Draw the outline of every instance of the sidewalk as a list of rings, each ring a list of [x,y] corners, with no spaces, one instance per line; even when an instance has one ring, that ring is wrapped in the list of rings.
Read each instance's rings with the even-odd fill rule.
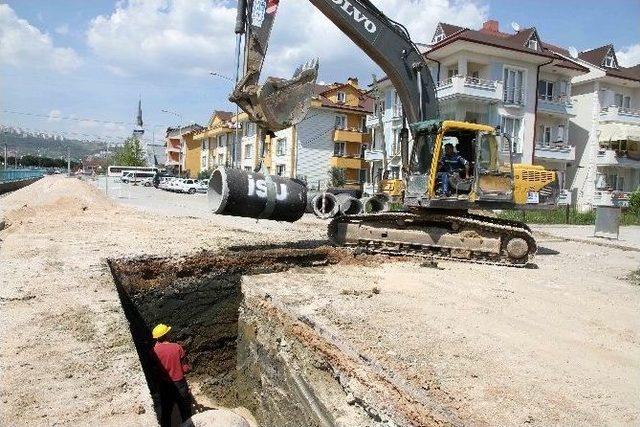
[[[594,237],[594,225],[558,225],[532,224],[530,226],[534,232],[550,235],[566,239],[595,244],[603,246],[609,246],[624,249],[640,251],[640,226],[621,226],[619,240]]]

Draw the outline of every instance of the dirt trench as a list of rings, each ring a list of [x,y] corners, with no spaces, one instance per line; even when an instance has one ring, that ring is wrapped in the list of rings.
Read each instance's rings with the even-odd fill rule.
[[[208,400],[220,406],[248,408],[260,425],[370,425],[387,424],[394,418],[395,423],[403,424],[404,415],[376,404],[376,398],[360,399],[352,395],[356,381],[350,377],[359,362],[340,352],[335,343],[316,334],[308,319],[299,319],[272,301],[268,294],[253,300],[245,299],[242,290],[242,276],[281,272],[294,267],[321,268],[326,265],[380,262],[379,257],[360,256],[356,259],[351,252],[328,247],[267,247],[238,248],[216,253],[204,252],[179,259],[155,258],[111,259],[109,263],[152,396],[157,399],[157,385],[148,356],[152,343],[150,329],[159,322],[172,325],[173,339],[184,343],[193,368],[189,381],[196,381]]]

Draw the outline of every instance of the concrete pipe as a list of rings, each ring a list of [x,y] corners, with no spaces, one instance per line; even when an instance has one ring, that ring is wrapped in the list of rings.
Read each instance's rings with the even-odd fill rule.
[[[313,190],[307,192],[307,202],[306,213],[314,213],[314,200],[317,195],[321,194],[321,192]]]
[[[321,193],[315,197],[313,201],[314,213],[318,218],[324,219],[328,219],[334,217],[339,211],[339,206],[337,202],[336,198],[333,194],[329,193]]]
[[[222,167],[218,167],[212,174],[209,182],[208,197],[209,206],[214,213],[233,216],[239,216],[293,222],[301,218],[305,211],[307,203],[307,187],[302,181],[275,176],[266,177],[262,174]]]
[[[354,215],[359,214],[362,210],[363,206],[360,200],[351,196],[350,194],[342,193],[335,196],[338,204],[340,213],[344,215]]]
[[[377,213],[385,211],[385,203],[383,199],[374,196],[372,197],[364,198],[361,200],[363,208],[362,211],[365,213]]]

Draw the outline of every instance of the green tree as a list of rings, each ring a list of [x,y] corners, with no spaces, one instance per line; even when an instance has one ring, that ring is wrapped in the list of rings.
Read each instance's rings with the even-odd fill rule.
[[[114,155],[112,164],[126,166],[145,166],[146,162],[145,155],[138,138],[133,135],[125,140],[124,144]]]
[[[200,171],[197,177],[197,179],[201,180],[208,179],[210,178],[212,173],[213,173],[213,169],[208,169]]]
[[[637,188],[629,197],[629,210],[635,215],[639,217],[640,217],[640,188]]]
[[[344,169],[333,166],[328,172],[330,185],[333,187],[344,187],[346,183],[346,173]]]

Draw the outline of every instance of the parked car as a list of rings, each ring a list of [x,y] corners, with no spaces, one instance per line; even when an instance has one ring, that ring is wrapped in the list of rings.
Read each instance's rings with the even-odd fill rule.
[[[182,191],[182,182],[185,179],[181,178],[174,178],[169,181],[169,182],[167,186],[167,190],[169,191],[178,192]]]
[[[191,194],[195,194],[197,192],[198,188],[200,185],[197,179],[183,179],[181,183],[180,184],[179,191],[182,192]]]
[[[146,187],[151,187],[153,184],[153,178],[151,177],[147,177],[149,178],[143,178],[138,182],[140,185],[144,185]]]
[[[205,179],[201,179],[203,180],[198,180],[197,187],[197,192],[203,193],[207,193],[209,185],[209,180]]]

